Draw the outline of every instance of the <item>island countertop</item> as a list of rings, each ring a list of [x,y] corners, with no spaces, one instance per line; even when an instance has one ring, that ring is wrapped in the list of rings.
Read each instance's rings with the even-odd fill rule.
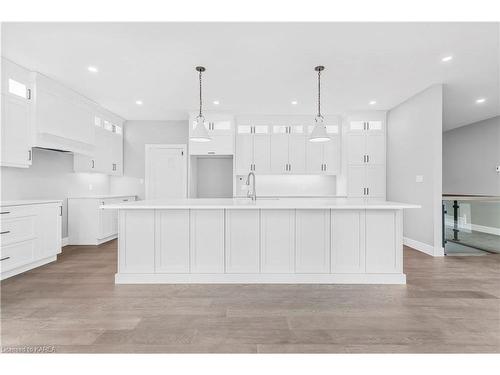
[[[141,210],[148,209],[316,209],[361,210],[365,209],[370,210],[395,210],[413,208],[420,208],[420,205],[388,201],[352,198],[257,198],[256,202],[248,198],[222,198],[220,199],[179,199],[157,200],[146,200],[105,205],[100,207],[104,209],[124,209],[128,210],[133,209]]]

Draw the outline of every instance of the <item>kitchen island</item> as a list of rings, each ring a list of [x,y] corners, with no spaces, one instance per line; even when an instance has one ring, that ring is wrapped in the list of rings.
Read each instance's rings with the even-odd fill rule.
[[[101,208],[119,210],[118,270],[114,282],[127,284],[140,283],[316,283],[403,284],[407,281],[403,269],[403,209],[420,208],[416,205],[394,202],[347,198],[329,199],[261,199],[230,198],[226,199],[181,199],[154,201],[150,200],[107,205]]]

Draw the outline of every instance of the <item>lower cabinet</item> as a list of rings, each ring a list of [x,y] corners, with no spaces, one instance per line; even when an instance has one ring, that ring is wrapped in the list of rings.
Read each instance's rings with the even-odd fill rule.
[[[334,273],[361,273],[365,272],[365,212],[356,210],[332,211],[331,212],[331,271]]]
[[[365,236],[366,252],[366,273],[402,273],[402,218],[401,211],[366,211],[366,232]]]
[[[261,273],[294,273],[294,268],[295,246],[294,242],[295,218],[295,210],[261,210],[261,218],[260,222],[261,232],[261,236],[260,240],[261,246]]]
[[[55,256],[61,252],[62,201],[55,201],[33,204],[5,206],[1,206],[0,231],[0,256],[1,280],[7,278],[55,260]]]
[[[224,273],[224,209],[194,209],[190,211],[190,264],[192,273]]]
[[[188,209],[181,209],[177,210],[159,210],[155,212],[155,271],[169,273],[190,273],[189,241],[190,235],[189,230],[190,214]]]
[[[330,273],[330,210],[297,210],[295,222],[295,273]]]
[[[260,233],[259,222],[259,210],[226,210],[225,227],[225,269],[226,273],[259,273],[260,266],[259,245],[259,237]]]

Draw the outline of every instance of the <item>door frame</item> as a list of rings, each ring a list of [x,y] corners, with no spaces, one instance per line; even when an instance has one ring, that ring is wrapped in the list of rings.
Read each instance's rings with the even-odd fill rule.
[[[150,176],[150,170],[149,165],[150,157],[150,151],[154,149],[178,149],[182,150],[184,158],[183,169],[183,188],[185,195],[185,199],[188,195],[187,172],[187,144],[145,144],[145,199],[148,200],[148,192]]]

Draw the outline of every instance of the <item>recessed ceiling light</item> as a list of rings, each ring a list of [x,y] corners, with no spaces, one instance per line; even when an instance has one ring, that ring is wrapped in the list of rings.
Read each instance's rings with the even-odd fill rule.
[[[98,68],[94,66],[88,66],[87,70],[90,72],[95,73],[99,72],[98,71]]]
[[[298,101],[296,100],[292,100],[291,103],[293,105],[297,105],[298,103]]]
[[[369,105],[375,105],[377,102],[375,100],[371,100],[369,103]]]
[[[142,105],[143,103],[143,101],[141,100],[137,100],[134,102],[138,105]]]
[[[215,105],[219,105],[220,103],[220,101],[218,100],[214,100],[213,103]]]
[[[487,100],[484,98],[478,98],[476,101],[477,104],[480,104],[485,102]]]
[[[442,62],[448,62],[452,60],[453,58],[453,56],[451,55],[447,56],[446,56],[441,59]]]

